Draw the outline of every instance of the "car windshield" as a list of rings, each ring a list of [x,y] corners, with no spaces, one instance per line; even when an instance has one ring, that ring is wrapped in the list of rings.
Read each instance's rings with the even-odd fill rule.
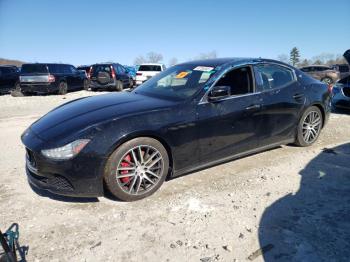
[[[159,65],[141,65],[138,70],[139,71],[161,71],[161,66]]]
[[[180,65],[174,66],[155,76],[137,88],[135,91],[142,94],[172,99],[179,100],[185,99],[191,97],[200,89],[201,89],[215,71],[214,67],[207,67],[188,64],[189,65]]]
[[[46,65],[44,64],[24,64],[21,69],[21,73],[48,73],[48,69]]]

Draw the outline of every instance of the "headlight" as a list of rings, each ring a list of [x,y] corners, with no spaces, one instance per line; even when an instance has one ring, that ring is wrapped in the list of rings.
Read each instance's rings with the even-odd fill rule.
[[[45,157],[56,160],[64,160],[69,159],[77,155],[90,141],[89,139],[80,139],[75,141],[74,141],[64,146],[57,148],[42,150],[41,152]]]

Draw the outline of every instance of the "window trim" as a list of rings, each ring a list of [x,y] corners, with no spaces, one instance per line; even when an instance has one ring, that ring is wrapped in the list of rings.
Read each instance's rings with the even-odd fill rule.
[[[282,86],[280,87],[274,88],[267,90],[257,91],[257,88],[255,74],[255,67],[261,65],[273,65],[288,69],[288,70],[292,71],[294,81],[290,82],[288,85],[297,82],[297,75],[295,69],[292,68],[286,65],[275,62],[265,61],[261,61],[263,62],[253,62],[244,64],[232,65],[225,69],[211,85],[210,87],[199,101],[198,105],[209,103],[208,99],[208,95],[211,90],[216,84],[223,76],[225,74],[230,71],[244,67],[250,67],[252,71],[253,83],[253,92],[245,94],[235,95],[230,96],[222,99],[216,100],[218,102],[227,100],[235,98],[244,97],[252,95],[260,94],[264,93],[278,90],[287,87],[287,85]]]
[[[224,101],[235,98],[248,96],[251,95],[256,94],[256,81],[254,73],[254,69],[253,67],[254,63],[248,63],[246,64],[242,64],[231,66],[230,66],[223,71],[211,85],[210,87],[199,101],[198,105],[203,104],[209,103],[208,99],[208,95],[209,93],[219,80],[227,73],[234,70],[245,67],[249,67],[251,69],[252,79],[252,92],[246,93],[247,94],[232,95],[228,97],[221,99],[215,100],[218,101]]]
[[[268,90],[263,90],[257,91],[256,85],[255,88],[255,93],[259,93],[257,94],[264,93],[274,91],[285,88],[291,84],[297,82],[297,76],[295,70],[287,66],[276,63],[267,62],[263,63],[265,62],[261,63],[258,63],[254,65],[253,64],[254,72],[254,77],[255,79],[255,74],[256,72],[255,67],[261,65],[272,65],[281,67],[289,70],[292,71],[293,79],[294,80],[288,83],[289,84],[285,84],[279,87],[272,88]]]

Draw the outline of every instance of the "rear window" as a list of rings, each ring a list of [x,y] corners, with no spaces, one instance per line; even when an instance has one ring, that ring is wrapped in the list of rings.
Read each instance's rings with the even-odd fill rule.
[[[139,71],[161,71],[161,66],[159,65],[141,65],[138,70]]]
[[[44,64],[24,64],[21,69],[21,73],[48,73],[48,70],[46,65]]]

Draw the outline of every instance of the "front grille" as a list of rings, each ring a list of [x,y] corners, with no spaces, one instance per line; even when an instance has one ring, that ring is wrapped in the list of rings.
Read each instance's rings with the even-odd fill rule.
[[[73,191],[73,187],[69,182],[68,180],[61,176],[56,175],[55,177],[49,179],[48,183],[52,186],[59,190],[69,191]]]
[[[34,154],[32,151],[27,148],[26,147],[26,151],[27,159],[29,163],[33,168],[37,168],[37,165]]]
[[[342,90],[345,96],[350,97],[350,87],[344,87]]]

